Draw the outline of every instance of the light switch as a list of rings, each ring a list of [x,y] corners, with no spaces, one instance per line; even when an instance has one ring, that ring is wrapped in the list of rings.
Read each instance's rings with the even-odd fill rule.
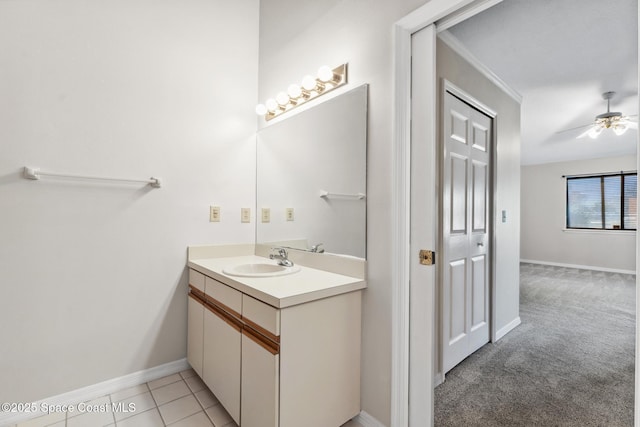
[[[286,221],[294,221],[294,209],[292,208],[286,208]]]
[[[241,208],[241,222],[244,223],[250,223],[251,209],[249,208]]]
[[[270,221],[270,208],[262,208],[261,211],[261,219],[262,223],[269,223]]]
[[[507,219],[507,212],[506,210],[502,210],[502,223],[506,223]]]
[[[220,222],[220,207],[218,206],[210,206],[210,222]]]

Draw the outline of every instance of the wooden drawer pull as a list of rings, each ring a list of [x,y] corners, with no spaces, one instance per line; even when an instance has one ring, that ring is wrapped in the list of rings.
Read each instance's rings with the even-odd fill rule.
[[[243,334],[260,346],[274,355],[279,355],[279,345],[265,337],[255,331],[249,326],[245,325],[242,331]]]
[[[207,309],[212,313],[218,317],[232,327],[238,332],[242,332],[243,325],[241,321],[233,317],[220,308],[212,304],[207,301],[204,305],[206,309]]]
[[[190,285],[190,288],[189,297],[193,298],[195,301],[203,305],[207,304],[206,303],[205,300],[204,295],[202,292],[195,288]]]

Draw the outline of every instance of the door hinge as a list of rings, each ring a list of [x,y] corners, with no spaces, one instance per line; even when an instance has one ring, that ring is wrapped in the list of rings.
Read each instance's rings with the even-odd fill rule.
[[[420,264],[425,265],[434,265],[435,263],[435,255],[436,255],[435,251],[427,250],[420,250],[419,254]]]

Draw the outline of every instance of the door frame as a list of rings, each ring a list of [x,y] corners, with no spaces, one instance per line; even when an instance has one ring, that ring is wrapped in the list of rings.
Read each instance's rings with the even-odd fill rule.
[[[425,88],[426,99],[424,103],[426,123],[426,150],[432,153],[436,146],[436,101],[435,44],[437,31],[434,24],[440,20],[445,21],[449,26],[468,18],[500,2],[500,0],[431,0],[394,24],[394,71],[392,203],[392,324],[391,427],[433,426],[433,349],[434,341],[433,320],[426,316],[427,328],[410,328],[426,318],[418,316],[420,312],[433,313],[435,306],[433,291],[435,284],[434,268],[425,277],[423,292],[412,292],[410,287],[411,267],[410,258],[414,255],[410,223],[411,179],[410,169],[411,161],[411,55],[413,34],[432,25],[425,33],[428,49],[425,61]],[[437,231],[435,200],[427,200],[431,205],[424,220],[426,227],[431,229],[431,235]],[[640,426],[640,374],[636,368],[635,381],[635,427]],[[640,366],[640,349],[638,345],[638,333],[640,329],[640,316],[636,316],[636,355],[635,366]],[[637,273],[640,262],[640,239],[636,238],[636,284],[640,286],[640,279]],[[640,312],[640,299],[636,294],[636,312]],[[640,171],[640,158],[637,153],[637,167]],[[410,306],[420,307],[420,310],[410,310]],[[428,169],[435,171],[434,163]],[[411,360],[422,362],[412,364]]]

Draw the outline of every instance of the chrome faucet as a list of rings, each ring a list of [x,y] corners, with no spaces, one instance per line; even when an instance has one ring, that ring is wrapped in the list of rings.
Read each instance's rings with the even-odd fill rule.
[[[320,247],[323,246],[323,243],[319,243],[317,244],[312,246],[310,250],[310,252],[319,253],[324,253],[325,249]]]
[[[294,265],[293,262],[288,259],[288,254],[286,249],[282,247],[275,247],[270,250],[277,253],[271,253],[269,258],[277,260],[278,265],[287,267],[291,267]]]

